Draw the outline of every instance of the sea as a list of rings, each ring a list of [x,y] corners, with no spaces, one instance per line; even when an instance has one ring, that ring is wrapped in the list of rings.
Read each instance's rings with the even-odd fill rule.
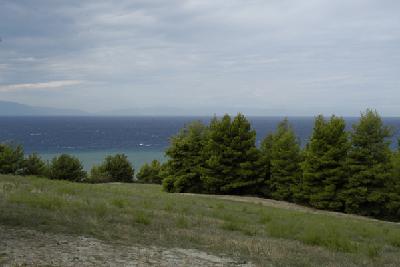
[[[165,161],[164,151],[168,147],[170,138],[177,133],[186,124],[192,121],[201,121],[207,124],[212,117],[98,117],[50,117],[0,117],[0,143],[6,142],[23,145],[26,154],[35,152],[41,155],[45,160],[49,160],[55,156],[66,153],[76,156],[81,160],[86,170],[90,169],[93,165],[101,163],[106,156],[121,153],[126,154],[137,170],[146,162],[150,162],[154,159]],[[269,133],[275,130],[277,125],[284,117],[248,117],[257,133],[257,145]],[[312,132],[314,121],[314,117],[288,117],[302,146],[306,144]],[[392,144],[393,150],[397,145],[397,140],[400,136],[400,118],[388,117],[383,119],[385,124],[391,127],[393,131]],[[346,118],[348,129],[359,120],[355,116]]]

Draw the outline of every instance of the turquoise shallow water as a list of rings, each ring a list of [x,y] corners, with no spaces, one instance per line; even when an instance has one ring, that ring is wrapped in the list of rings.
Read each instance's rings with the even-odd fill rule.
[[[111,155],[118,153],[123,153],[127,155],[130,161],[133,165],[135,169],[135,174],[144,163],[149,163],[153,160],[156,159],[162,162],[166,160],[165,159],[164,152],[160,151],[109,151],[103,150],[105,151],[75,151],[67,154],[74,155],[80,159],[84,166],[85,170],[89,171],[93,165],[99,164],[103,161],[106,156]],[[40,153],[43,159],[47,160],[51,160],[55,156],[62,154],[60,153]]]

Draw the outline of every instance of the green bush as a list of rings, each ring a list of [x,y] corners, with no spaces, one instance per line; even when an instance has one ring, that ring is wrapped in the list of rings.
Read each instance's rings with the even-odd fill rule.
[[[159,161],[155,160],[153,160],[150,165],[147,163],[143,165],[136,176],[138,182],[145,183],[149,183],[160,184],[162,183],[161,170],[162,167]]]
[[[18,145],[16,146],[8,144],[0,144],[0,173],[3,174],[15,174],[21,172],[23,165],[24,157],[23,147]]]
[[[34,153],[29,155],[25,160],[24,158],[23,165],[22,174],[25,175],[46,175],[47,173],[47,168],[46,164],[37,153]]]
[[[166,176],[162,181],[162,185],[164,190],[167,192],[174,193],[175,191],[174,183],[175,181],[175,177],[171,176]]]
[[[49,178],[51,179],[66,180],[79,182],[84,180],[88,174],[83,170],[83,166],[79,159],[75,157],[65,154],[53,158],[50,165],[49,170]]]
[[[102,164],[96,168],[92,174],[96,174],[100,176],[96,179],[106,178],[111,180],[108,181],[119,182],[133,182],[134,173],[134,169],[132,165],[129,161],[126,155],[122,154],[117,154],[113,156],[107,156]],[[94,177],[90,177],[93,179]]]
[[[112,177],[106,172],[102,166],[96,166],[96,165],[91,168],[90,174],[85,181],[85,182],[92,183],[105,183],[110,182],[112,181]]]

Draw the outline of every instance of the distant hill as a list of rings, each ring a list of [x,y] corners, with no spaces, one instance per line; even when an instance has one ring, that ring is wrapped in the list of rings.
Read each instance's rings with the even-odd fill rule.
[[[72,115],[70,116],[81,115],[90,115],[83,111],[71,109],[63,109],[46,107],[42,107],[26,105],[18,103],[6,101],[0,101],[0,116],[65,116]]]
[[[282,116],[287,115],[287,111],[283,109],[253,108],[254,107],[223,107],[219,106],[199,107],[184,108],[182,107],[160,106],[155,106],[151,107],[140,107],[106,111],[97,113],[98,115],[113,116],[211,116],[215,114],[220,115],[226,114],[235,115],[240,112],[246,115],[251,116]]]

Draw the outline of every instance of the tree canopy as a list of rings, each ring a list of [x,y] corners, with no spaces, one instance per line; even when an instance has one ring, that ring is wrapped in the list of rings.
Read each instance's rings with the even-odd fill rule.
[[[340,198],[340,194],[347,182],[346,162],[348,150],[350,145],[348,139],[348,135],[345,129],[346,125],[344,119],[333,116],[328,121],[321,115],[316,118],[313,133],[309,142],[304,151],[304,160],[302,164],[303,174],[301,188],[303,199],[312,206],[317,208],[335,210],[343,210],[343,204]]]
[[[353,126],[353,130],[350,135],[351,141],[351,145],[348,157],[347,167],[349,174],[349,179],[346,186],[345,199],[345,211],[351,213],[358,213],[364,215],[370,215],[379,216],[385,213],[384,208],[389,199],[389,194],[388,189],[393,185],[393,179],[391,175],[391,152],[388,139],[391,135],[391,129],[384,125],[381,118],[376,111],[369,110],[361,114],[361,118],[359,122]]]

